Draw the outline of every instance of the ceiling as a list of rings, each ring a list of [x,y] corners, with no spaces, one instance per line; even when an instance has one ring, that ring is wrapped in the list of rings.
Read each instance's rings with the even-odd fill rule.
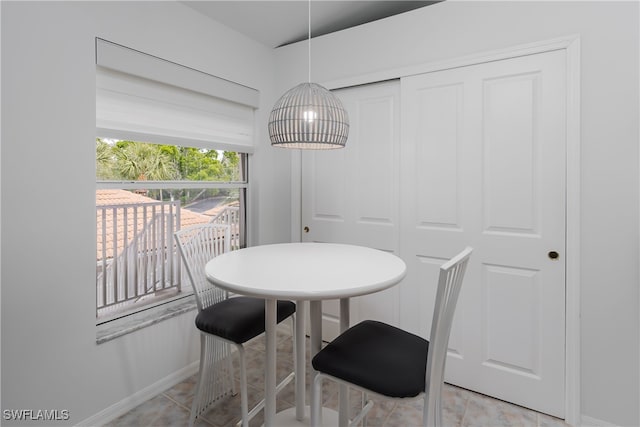
[[[439,1],[403,1],[397,0],[385,1],[381,0],[367,1],[362,0],[350,1],[316,0],[310,2],[302,0],[274,1],[214,1],[182,1],[188,6],[210,18],[219,22],[269,47],[273,48],[308,39],[309,11],[309,4],[311,8],[311,37],[319,36],[433,4]]]

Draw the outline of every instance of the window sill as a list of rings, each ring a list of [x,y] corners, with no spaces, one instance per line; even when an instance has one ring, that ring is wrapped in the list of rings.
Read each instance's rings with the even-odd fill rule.
[[[191,297],[178,300],[165,304],[106,323],[97,326],[96,343],[101,344],[160,322],[197,309],[195,298]]]

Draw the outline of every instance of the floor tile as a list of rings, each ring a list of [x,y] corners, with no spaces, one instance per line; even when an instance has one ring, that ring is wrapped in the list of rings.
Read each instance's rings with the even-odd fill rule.
[[[443,390],[443,424],[447,427],[569,427],[562,420],[460,388],[445,384]],[[187,426],[198,377],[193,375],[109,423],[104,427],[174,427]],[[421,426],[423,406],[422,399],[394,401],[372,397],[374,405],[367,417],[368,426],[408,427]],[[246,344],[249,409],[264,397],[264,337],[259,337]],[[230,427],[240,420],[240,394],[224,399],[197,420],[196,427]],[[280,328],[277,335],[278,348],[277,377],[279,381],[293,370],[293,341],[287,328]],[[325,407],[337,409],[339,405],[339,386],[333,381],[324,381],[322,402]],[[295,403],[294,382],[290,382],[277,397],[277,411],[293,407]],[[362,406],[362,393],[350,389],[350,416],[354,416]],[[309,340],[307,339],[306,381],[307,389],[305,400],[306,404],[310,403],[309,388],[312,376],[309,354]],[[262,410],[250,421],[250,427],[259,427],[265,422]],[[239,391],[239,364],[234,360],[236,385]]]
[[[561,419],[544,414],[538,414],[538,427],[568,427],[570,426]]]
[[[140,405],[129,412],[109,423],[104,427],[125,427],[140,426],[157,427],[178,426],[187,425],[189,414],[186,409],[176,404],[163,395],[159,395]]]
[[[537,414],[529,410],[478,394],[475,394],[469,399],[465,413],[460,425],[463,427],[537,427]]]
[[[177,403],[182,405],[187,408],[191,408],[191,407],[195,393],[198,378],[197,374],[190,377],[186,380],[165,391],[164,394],[169,398]]]

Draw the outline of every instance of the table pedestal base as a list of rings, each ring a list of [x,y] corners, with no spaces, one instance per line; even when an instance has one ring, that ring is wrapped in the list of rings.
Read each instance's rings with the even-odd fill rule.
[[[310,406],[305,406],[305,416],[301,422],[296,419],[296,414],[295,407],[276,413],[274,420],[274,425],[281,427],[289,427],[310,426],[310,420],[309,416],[310,412]],[[334,410],[326,408],[323,408],[322,413],[322,427],[335,427],[339,425],[339,419],[338,412]]]

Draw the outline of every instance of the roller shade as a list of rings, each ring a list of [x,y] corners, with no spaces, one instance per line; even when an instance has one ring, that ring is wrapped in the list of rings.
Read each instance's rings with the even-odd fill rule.
[[[244,152],[253,152],[254,114],[260,97],[256,90],[97,38],[96,47],[96,124],[98,136],[125,139]]]

